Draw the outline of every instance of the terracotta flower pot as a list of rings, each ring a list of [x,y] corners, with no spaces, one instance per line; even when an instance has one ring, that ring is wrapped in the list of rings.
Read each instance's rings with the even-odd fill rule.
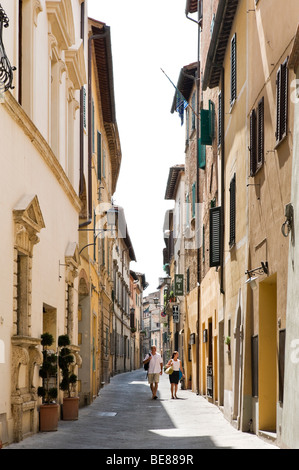
[[[58,427],[58,417],[59,405],[57,404],[45,404],[40,406],[39,416],[40,420],[40,432],[45,432],[56,431]]]
[[[62,412],[62,419],[65,420],[76,420],[78,419],[79,409],[79,397],[74,397],[70,398],[65,398],[63,399]]]

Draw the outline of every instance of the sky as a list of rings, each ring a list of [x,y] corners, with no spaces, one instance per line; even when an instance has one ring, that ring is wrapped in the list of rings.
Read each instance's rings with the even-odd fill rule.
[[[170,166],[185,163],[185,125],[182,126],[178,113],[170,113],[175,89],[161,69],[165,72],[176,86],[181,68],[197,60],[197,25],[185,17],[186,0],[108,0],[88,0],[88,16],[110,26],[113,69],[116,117],[120,138],[122,161],[116,191],[112,199],[116,205],[123,207],[129,233],[137,261],[130,264],[130,270],[144,274],[149,286],[144,292],[145,296],[156,291],[160,277],[166,276],[163,267],[163,249],[165,245],[163,237],[163,224],[166,211],[174,207],[174,201],[164,200]]]

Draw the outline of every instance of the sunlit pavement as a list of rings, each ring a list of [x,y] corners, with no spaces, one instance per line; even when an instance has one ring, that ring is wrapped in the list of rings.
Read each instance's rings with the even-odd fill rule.
[[[25,439],[22,442],[5,447],[3,451],[11,449],[166,449],[277,449],[277,447],[261,439],[255,435],[238,431],[225,419],[221,411],[214,405],[189,390],[178,390],[179,399],[171,399],[170,393],[169,378],[164,373],[160,380],[157,400],[152,399],[145,371],[140,370],[120,374],[112,378],[110,383],[101,390],[100,394],[90,406],[80,409],[78,421],[66,422],[60,420],[57,432],[39,433]]]

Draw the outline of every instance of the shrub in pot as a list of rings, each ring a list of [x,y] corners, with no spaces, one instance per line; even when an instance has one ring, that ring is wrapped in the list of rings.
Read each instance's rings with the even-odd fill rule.
[[[39,411],[40,415],[40,431],[44,432],[47,431],[53,431],[57,430],[58,424],[59,406],[56,402],[58,392],[56,386],[53,386],[53,381],[56,385],[57,377],[57,354],[50,348],[54,341],[53,336],[48,333],[44,333],[41,337],[41,344],[43,348],[42,354],[43,356],[43,362],[39,372],[39,374],[43,381],[43,385],[38,388],[38,396],[42,398],[42,404]]]
[[[70,340],[68,335],[62,335],[58,337],[59,357],[59,367],[62,373],[62,379],[60,383],[60,389],[66,393],[63,399],[62,414],[63,420],[74,420],[78,419],[79,405],[79,399],[76,395],[76,391],[77,375],[73,373],[72,369],[74,364],[75,364],[74,355],[68,346],[70,346]]]

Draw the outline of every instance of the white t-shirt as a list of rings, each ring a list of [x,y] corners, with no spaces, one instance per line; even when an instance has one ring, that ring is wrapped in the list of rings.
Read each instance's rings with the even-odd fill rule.
[[[179,371],[180,369],[180,359],[175,360],[177,361],[173,360],[172,359],[172,364],[174,372],[175,371]]]
[[[156,352],[156,354],[155,355],[151,354],[152,358],[149,362],[149,366],[148,373],[160,373],[161,371],[161,364],[163,364],[163,362],[162,358],[160,354]],[[149,354],[147,354],[144,360],[146,360],[149,358]]]

